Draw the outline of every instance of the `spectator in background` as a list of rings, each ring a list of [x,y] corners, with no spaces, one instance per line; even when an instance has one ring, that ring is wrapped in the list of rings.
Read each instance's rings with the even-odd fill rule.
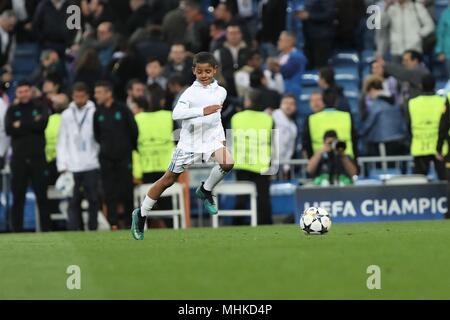
[[[226,26],[235,25],[239,25],[244,39],[247,43],[251,43],[252,37],[246,23],[246,20],[241,17],[238,13],[238,8],[237,3],[232,3],[229,1],[224,2],[222,1],[215,1],[216,3],[213,2],[212,5],[214,8],[213,14],[215,19],[224,21]]]
[[[337,97],[336,105],[337,109],[343,111],[350,111],[350,106],[348,101],[344,94],[343,88],[336,84],[335,79],[335,75],[333,67],[325,67],[320,69],[319,76],[319,86],[322,90],[323,97],[328,94],[332,94]]]
[[[172,74],[177,73],[181,73],[185,77],[188,82],[196,81],[192,71],[192,58],[187,54],[186,49],[184,44],[180,43],[174,43],[171,47],[169,55],[168,63],[164,66],[164,77],[168,79]]]
[[[105,22],[109,22],[114,23],[117,29],[119,23],[120,23],[116,16],[114,12],[111,8],[107,0],[87,0],[88,15],[86,19],[94,31],[95,30],[98,29],[99,25]]]
[[[246,44],[242,39],[242,34],[240,26],[236,24],[232,24],[227,27],[226,38],[227,39],[222,48],[215,51],[214,55],[221,66],[221,70],[227,84],[228,95],[235,97],[237,96],[237,92],[234,80],[234,73],[245,65],[245,60],[249,51]]]
[[[408,100],[417,96],[421,93],[422,77],[430,73],[429,71],[423,63],[423,56],[419,52],[412,50],[407,50],[403,55],[402,64],[385,62],[382,58],[378,58],[377,61],[383,67],[385,72],[396,78],[401,84],[401,95],[402,103],[406,104]]]
[[[93,90],[95,83],[103,78],[103,71],[101,63],[96,50],[92,48],[84,51],[76,63],[75,67],[74,82],[80,82],[85,83],[89,90],[89,94],[93,94]]]
[[[131,79],[127,84],[127,94],[126,103],[129,109],[133,111],[132,107],[134,106],[133,101],[138,98],[146,98],[147,94],[146,93],[146,87],[144,83],[138,79]]]
[[[73,85],[72,92],[72,100],[68,109],[63,112],[61,118],[61,128],[57,143],[57,168],[59,173],[63,173],[68,172],[72,173],[75,183],[73,190],[73,194],[70,200],[68,219],[68,230],[84,230],[84,226],[81,213],[81,202],[83,198],[87,199],[89,204],[88,214],[89,213],[88,230],[96,230],[98,226],[98,213],[100,209],[99,194],[100,174],[99,169],[100,167],[98,157],[99,147],[94,138],[93,125],[95,106],[93,102],[89,100],[89,88],[83,83],[78,82]]]
[[[162,24],[162,29],[163,37],[166,42],[170,44],[177,42],[180,43],[184,41],[186,29],[187,29],[187,21],[184,15],[184,9],[186,4],[186,0],[180,0],[178,7],[170,11],[164,16]]]
[[[277,109],[280,104],[281,96],[277,91],[269,89],[267,86],[267,82],[263,72],[259,68],[250,74],[250,87],[259,94],[256,94],[257,100],[251,100],[262,110],[264,110],[270,113],[272,110]]]
[[[33,32],[32,24],[33,16],[40,1],[38,0],[28,0],[16,1],[8,0],[9,3],[6,8],[13,11],[17,18],[16,38],[18,43],[31,42],[36,42],[36,36]]]
[[[171,110],[173,110],[182,94],[188,87],[189,83],[186,79],[182,74],[174,73],[169,79],[167,84],[167,88],[171,96],[172,97],[173,97],[171,105]]]
[[[11,210],[11,230],[14,232],[19,232],[23,230],[23,220],[25,197],[30,180],[35,194],[39,210],[40,227],[42,231],[51,231],[51,222],[48,208],[47,189],[47,172],[45,154],[45,137],[44,132],[47,125],[49,112],[45,105],[36,103],[32,98],[31,84],[23,79],[17,84],[16,91],[16,97],[17,103],[8,108],[5,119],[5,127],[7,135],[11,136],[12,149],[13,153],[11,163],[11,170],[12,176],[11,185],[13,196],[13,202]]]
[[[146,70],[147,78],[146,83],[147,85],[158,84],[161,88],[165,90],[167,85],[167,80],[168,79],[163,76],[163,68],[164,68],[161,62],[156,58],[149,58],[149,59],[146,66]]]
[[[420,174],[427,175],[430,167],[430,163],[433,161],[437,175],[440,180],[445,180],[445,164],[442,158],[436,156],[438,150],[439,130],[441,118],[446,110],[446,97],[439,96],[435,94],[435,79],[431,74],[423,75],[422,82],[422,91],[420,95],[408,101],[407,122],[411,137],[411,145],[410,152],[414,159],[414,174]]]
[[[186,4],[184,10],[184,14],[186,18],[187,24],[186,35],[185,33],[184,42],[191,53],[196,53],[208,50],[210,41],[209,36],[209,27],[208,23],[202,13],[200,4],[193,0],[186,0]]]
[[[280,94],[283,94],[285,92],[285,88],[283,76],[281,72],[280,66],[276,58],[272,57],[268,57],[266,63],[266,69],[264,70],[264,74],[266,78],[268,88],[276,91]]]
[[[67,12],[67,8],[72,4],[68,1],[64,0],[42,0],[37,7],[33,20],[33,28],[34,32],[37,36],[42,49],[48,49],[55,50],[58,54],[60,59],[64,61],[66,48],[70,47],[76,34],[76,30],[70,30],[66,28]]]
[[[151,19],[152,11],[146,0],[130,0],[129,5],[132,11],[132,13],[128,18],[126,22],[126,34],[129,36],[133,34],[137,29],[145,27],[150,19]]]
[[[97,104],[97,108],[94,115],[94,132],[95,140],[100,144],[100,152],[99,157],[101,169],[101,178],[103,187],[108,219],[112,230],[116,230],[120,227],[128,228],[131,224],[131,216],[129,216],[133,208],[133,187],[132,164],[132,151],[136,149],[138,134],[137,126],[132,113],[129,108],[115,101],[113,97],[112,86],[109,82],[98,82],[95,87],[95,99]],[[119,219],[119,212],[121,213],[122,219]]]
[[[211,40],[209,48],[209,52],[213,52],[223,47],[224,44],[226,40],[226,27],[227,27],[224,21],[215,19],[210,26],[210,34]]]
[[[335,0],[336,4],[336,18],[337,22],[336,31],[336,46],[342,49],[348,49],[361,51],[364,49],[363,36],[366,25],[366,13],[367,7],[363,0]]]
[[[155,57],[164,63],[167,63],[167,58],[170,52],[170,47],[167,42],[163,39],[163,35],[160,27],[155,25],[149,25],[144,29],[135,33],[130,40],[130,45],[136,53],[138,67],[142,70],[142,79],[145,75],[145,66],[147,62],[149,57]]]
[[[318,92],[315,92],[310,95],[309,103],[310,107],[312,113],[317,113],[321,111],[326,107],[324,102],[322,93]]]
[[[278,147],[279,161],[282,162],[291,160],[294,154],[298,130],[295,120],[296,108],[296,97],[287,93],[281,100],[280,108],[274,111],[272,115],[275,127],[278,131]],[[282,166],[283,178],[286,179],[290,178],[290,167],[287,163]]]
[[[11,65],[10,65],[14,51],[15,42],[15,38],[13,32],[17,23],[17,18],[14,12],[10,10],[6,10],[0,14],[0,69],[1,69],[7,72],[11,72]]]
[[[110,22],[104,22],[98,25],[97,32],[97,41],[95,41],[91,47],[97,50],[100,61],[103,68],[106,68],[113,58],[113,54],[118,44],[119,38],[118,34],[115,33],[114,25]]]
[[[285,92],[293,94],[298,97],[301,93],[301,78],[306,66],[306,59],[302,52],[295,48],[296,40],[294,33],[283,31],[280,35],[278,42],[278,48],[280,52],[279,60],[280,70],[284,80]]]
[[[250,75],[253,71],[261,69],[262,63],[262,58],[260,52],[256,50],[248,51],[248,55],[246,58],[246,63],[241,69],[237,70],[234,74],[234,80],[238,96],[243,98],[246,92],[246,91],[250,86]]]
[[[406,122],[403,116],[400,106],[395,104],[395,98],[388,94],[383,87],[383,79],[377,76],[372,76],[365,80],[365,95],[371,98],[371,103],[367,111],[367,115],[360,130],[360,136],[364,139],[366,148],[366,155],[373,156],[378,156],[382,154],[380,151],[380,144],[384,144],[385,151],[385,155],[402,155],[407,154],[407,147],[405,143],[406,135]]]
[[[434,31],[435,26],[433,20],[426,9],[422,4],[415,1],[407,0],[399,0],[397,1],[387,1],[381,17],[381,30],[387,30],[379,40],[377,46],[378,50],[378,54],[381,58],[383,52],[389,47],[393,62],[400,63],[404,52],[408,50],[413,50],[422,53],[422,40],[427,36]],[[405,32],[405,26],[407,26],[407,32]]]
[[[345,143],[338,140],[338,136],[336,130],[327,130],[323,137],[323,146],[310,158],[306,169],[309,176],[314,177],[314,185],[326,186],[330,185],[338,185],[342,186],[349,185],[353,183],[352,177],[357,176],[357,167],[350,156],[345,153],[346,147]]]
[[[398,81],[394,77],[389,75],[384,71],[384,66],[376,61],[372,63],[372,71],[367,80],[375,76],[383,80],[382,85],[383,85],[384,95],[385,96],[393,98],[394,104],[397,106],[401,105],[401,96],[399,90],[399,85]],[[359,108],[361,119],[364,120],[367,115],[367,111],[370,107],[373,101],[370,95],[366,95],[367,90],[365,86],[367,82],[364,80],[361,97],[359,103]]]
[[[443,12],[440,17],[437,29],[437,42],[435,51],[438,55],[437,59],[441,62],[445,63],[446,69],[446,75],[449,80],[450,78],[450,7],[447,7]]]
[[[266,1],[262,1],[259,5],[261,23],[261,27],[258,33],[258,38],[267,52],[272,56],[276,54],[276,45],[280,34],[286,27],[286,15],[287,5],[288,1],[284,0],[268,0]]]
[[[60,61],[58,54],[55,50],[45,50],[41,52],[40,61],[40,65],[34,70],[30,76],[30,80],[31,84],[41,88],[44,80],[46,77],[56,74],[59,78],[63,79],[66,73],[62,69]]]
[[[298,8],[296,15],[302,22],[305,41],[305,52],[308,59],[308,67],[311,69],[324,67],[328,65],[328,60],[331,56],[334,44],[335,34],[335,28],[334,24],[336,3],[335,0],[305,0],[304,5]]]

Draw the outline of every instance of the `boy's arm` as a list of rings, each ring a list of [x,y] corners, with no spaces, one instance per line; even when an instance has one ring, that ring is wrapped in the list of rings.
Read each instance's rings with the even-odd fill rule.
[[[178,101],[173,111],[172,116],[173,120],[183,120],[195,118],[205,116],[216,112],[222,108],[222,105],[217,105],[207,106],[204,108],[189,108],[189,100],[188,100],[185,91],[182,95]]]

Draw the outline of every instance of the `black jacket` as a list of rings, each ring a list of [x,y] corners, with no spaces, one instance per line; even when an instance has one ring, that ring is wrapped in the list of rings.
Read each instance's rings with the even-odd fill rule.
[[[11,136],[11,141],[13,153],[13,157],[22,157],[45,156],[45,129],[47,125],[49,114],[49,110],[45,104],[35,101],[31,101],[26,104],[16,104],[8,108],[5,118],[5,128],[7,135]],[[16,121],[20,121],[20,127],[16,129],[13,125]]]
[[[125,105],[115,102],[113,104],[109,109],[103,106],[97,106],[97,109],[94,115],[94,133],[96,141],[100,144],[100,157],[112,160],[131,158],[132,149],[133,150],[137,148],[138,129],[132,113]]]

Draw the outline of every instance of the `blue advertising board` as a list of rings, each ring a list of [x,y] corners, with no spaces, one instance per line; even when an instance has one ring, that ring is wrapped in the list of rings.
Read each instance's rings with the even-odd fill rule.
[[[441,182],[434,183],[411,185],[391,185],[369,186],[327,187],[328,188],[318,187],[311,188],[299,187],[297,190],[297,204],[300,211],[296,216],[296,222],[299,222],[300,215],[304,209],[312,206],[321,207],[327,210],[332,217],[333,222],[358,222],[381,221],[418,220],[430,220],[443,219],[444,215],[447,211],[447,183]]]

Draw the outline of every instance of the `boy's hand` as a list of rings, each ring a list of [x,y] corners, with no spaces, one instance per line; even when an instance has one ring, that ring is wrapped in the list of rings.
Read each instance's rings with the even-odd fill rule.
[[[203,109],[203,113],[205,117],[206,116],[212,114],[216,112],[222,108],[222,106],[218,105],[210,105],[212,106],[208,106]]]

